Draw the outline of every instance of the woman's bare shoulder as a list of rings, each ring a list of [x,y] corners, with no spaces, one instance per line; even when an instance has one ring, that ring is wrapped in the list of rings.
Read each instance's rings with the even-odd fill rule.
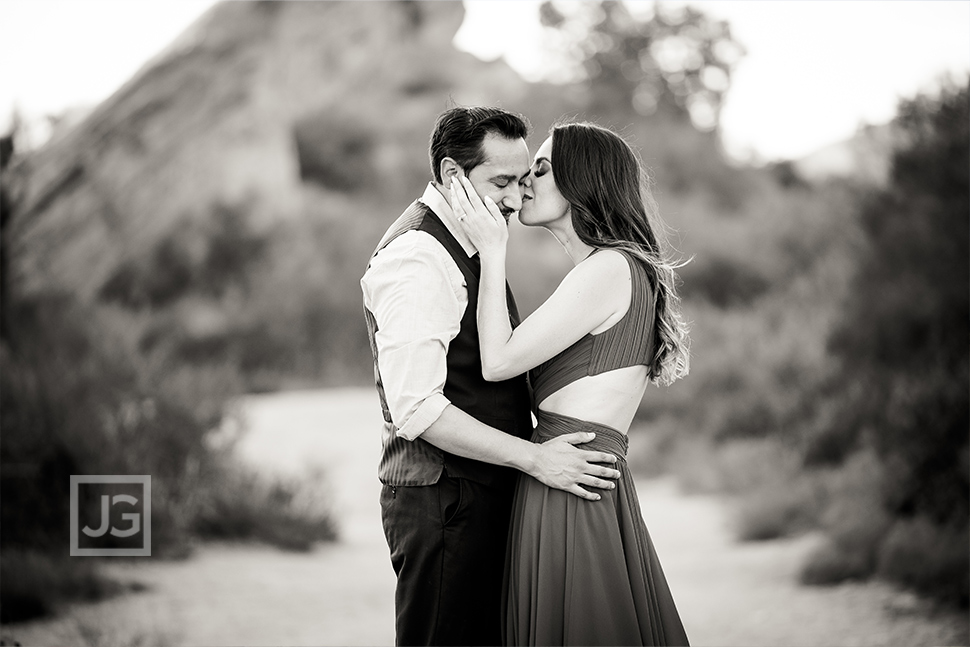
[[[616,282],[630,281],[630,266],[625,254],[618,250],[604,248],[596,251],[574,267],[570,274],[574,274],[576,279],[584,282],[588,281],[605,287]]]

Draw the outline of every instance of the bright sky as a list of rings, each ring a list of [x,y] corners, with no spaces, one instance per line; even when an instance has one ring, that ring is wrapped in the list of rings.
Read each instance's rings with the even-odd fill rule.
[[[721,117],[721,129],[727,150],[739,158],[798,158],[823,146],[850,137],[861,123],[885,123],[893,117],[898,99],[931,88],[942,72],[970,73],[970,2],[953,0],[677,0],[670,5],[689,4],[730,23],[733,37],[745,46],[747,53],[736,69]],[[537,17],[540,0],[466,0],[467,17],[455,43],[485,59],[501,55],[528,78],[539,73],[544,61],[536,45],[542,36]],[[652,1],[628,0],[629,5],[652,5]],[[502,34],[502,38],[482,38],[482,34]],[[517,12],[523,19],[509,20]]]
[[[4,26],[0,40],[0,128],[7,131],[14,106],[29,120],[43,115],[58,114],[71,107],[95,105],[109,96],[140,69],[142,65],[162,50],[207,9],[214,4],[214,0],[0,0],[0,25]]]
[[[738,67],[722,114],[722,129],[728,149],[742,158],[752,153],[762,158],[797,157],[851,135],[861,122],[881,123],[891,119],[898,98],[929,88],[941,71],[970,72],[970,1],[956,0],[861,0],[699,0],[689,3],[730,22],[735,36],[749,51]],[[59,113],[73,106],[94,104],[107,97],[213,4],[213,0],[0,0],[0,22],[5,30],[0,41],[0,127],[6,128],[14,105],[28,117]],[[542,60],[536,49],[541,36],[536,13],[540,0],[466,0],[467,16],[455,44],[485,59],[502,55],[526,76],[535,75]]]

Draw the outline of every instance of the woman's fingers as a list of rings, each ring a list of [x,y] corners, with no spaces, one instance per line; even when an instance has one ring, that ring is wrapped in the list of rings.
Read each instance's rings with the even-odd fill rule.
[[[475,210],[480,213],[491,216],[492,220],[499,219],[504,225],[505,219],[495,202],[488,196],[483,199],[478,194],[470,180],[465,175],[460,175],[459,180],[470,203]]]
[[[452,199],[452,207],[459,219],[462,220],[472,210],[470,204],[467,199],[464,188],[453,177],[450,188]]]
[[[467,210],[463,202],[464,197],[458,194],[463,193],[463,189],[457,181],[456,178],[452,178],[449,187],[452,198],[452,208],[457,213],[462,214]],[[464,202],[467,203],[467,198]]]
[[[488,210],[470,180],[464,175],[457,176],[461,190],[461,197],[465,198],[472,209],[481,214],[488,214]]]
[[[481,197],[467,176],[461,175],[452,178],[450,186],[454,200],[453,208],[457,211],[463,210],[465,215],[474,214],[482,216],[486,221],[490,220],[505,226],[507,222],[500,209],[493,199],[489,196]]]
[[[483,203],[486,208],[490,214],[494,219],[499,219],[504,222],[505,220],[498,206],[490,196],[485,196],[483,199]]]
[[[502,251],[508,237],[508,228],[503,216],[494,201],[487,197],[485,202],[479,197],[473,185],[464,177],[460,178],[454,177],[449,186],[452,208],[459,223],[480,252],[484,255],[496,251]]]
[[[465,215],[481,215],[488,216],[490,215],[471,184],[467,182],[467,178],[458,178],[452,178],[452,195],[455,196],[457,207],[456,211],[463,211]]]

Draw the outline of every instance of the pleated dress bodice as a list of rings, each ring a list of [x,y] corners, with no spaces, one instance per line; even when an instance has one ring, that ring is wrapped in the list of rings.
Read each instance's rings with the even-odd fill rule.
[[[628,260],[631,274],[631,299],[627,311],[621,320],[602,333],[586,335],[578,341],[531,371],[530,376],[536,408],[551,394],[583,377],[597,375],[608,371],[632,366],[649,364],[654,354],[654,337],[655,297],[648,274],[643,262],[625,250],[617,250]]]

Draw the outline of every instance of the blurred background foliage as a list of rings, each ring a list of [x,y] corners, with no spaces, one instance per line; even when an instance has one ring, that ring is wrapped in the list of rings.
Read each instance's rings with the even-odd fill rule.
[[[758,167],[726,159],[718,140],[719,110],[744,51],[726,24],[687,6],[632,12],[623,2],[547,3],[541,8],[549,52],[561,62],[544,82],[526,83],[503,62],[482,63],[450,45],[464,15],[459,2],[218,4],[180,41],[85,118],[62,128],[39,150],[17,150],[17,129],[3,137],[1,415],[3,621],[48,613],[68,598],[109,596],[117,587],[58,555],[67,543],[67,474],[152,473],[154,548],[158,555],[185,555],[196,539],[254,539],[301,550],[337,532],[326,508],[302,505],[316,484],[264,482],[229,459],[232,449],[213,440],[240,394],[303,387],[368,386],[373,378],[357,282],[381,233],[428,182],[427,137],[436,115],[451,104],[501,104],[530,118],[535,148],[561,118],[589,119],[617,129],[641,152],[674,247],[691,261],[681,272],[684,309],[693,326],[692,375],[668,389],[649,389],[634,425],[631,460],[642,474],[673,473],[687,489],[732,494],[738,537],[759,541],[820,529],[828,539],[803,567],[802,581],[819,585],[879,575],[951,604],[968,602],[968,293],[968,97],[966,80],[946,80],[938,93],[904,100],[892,125],[862,128],[848,147],[870,161],[848,176],[821,176],[797,159]],[[568,261],[551,236],[513,224],[509,276],[523,313],[536,308],[568,270]]]

